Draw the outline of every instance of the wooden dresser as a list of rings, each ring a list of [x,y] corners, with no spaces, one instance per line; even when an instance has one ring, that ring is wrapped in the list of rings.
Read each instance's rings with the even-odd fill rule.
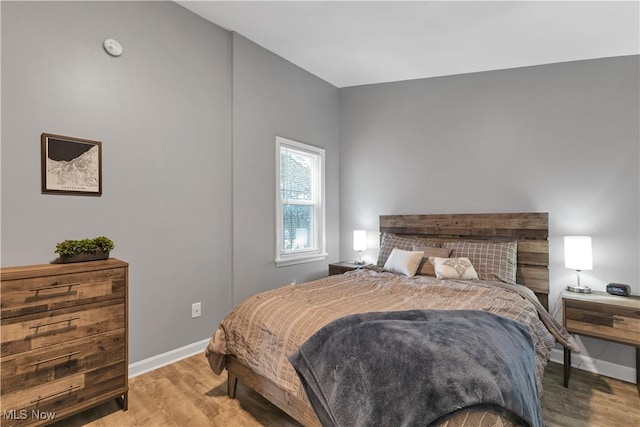
[[[128,266],[126,262],[111,258],[107,260],[69,264],[49,264],[4,268],[0,269],[1,281],[1,426],[22,426],[47,424],[112,399],[118,399],[123,409],[127,411],[128,379],[128,334],[127,330]]]

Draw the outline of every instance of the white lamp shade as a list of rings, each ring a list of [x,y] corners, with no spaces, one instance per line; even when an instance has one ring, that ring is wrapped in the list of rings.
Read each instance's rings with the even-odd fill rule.
[[[353,235],[353,245],[354,251],[363,251],[367,249],[367,245],[366,230],[354,230]]]
[[[565,236],[564,241],[565,267],[574,270],[592,270],[592,248],[591,237],[585,236]]]

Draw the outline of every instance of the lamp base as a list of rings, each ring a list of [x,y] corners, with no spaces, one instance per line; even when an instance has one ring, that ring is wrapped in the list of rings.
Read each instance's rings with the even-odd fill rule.
[[[358,265],[364,265],[367,263],[364,261],[353,261],[353,264]]]
[[[592,292],[590,287],[582,285],[568,285],[566,288],[567,290],[572,292],[589,294]]]

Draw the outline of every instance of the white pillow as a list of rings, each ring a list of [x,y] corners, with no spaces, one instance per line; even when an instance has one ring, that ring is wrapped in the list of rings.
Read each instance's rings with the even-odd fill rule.
[[[399,273],[411,277],[415,276],[416,273],[424,254],[424,251],[408,251],[394,248],[385,263],[384,270]]]
[[[467,257],[453,258],[449,258],[429,257],[429,261],[433,264],[437,279],[455,279],[474,280],[478,280],[478,275],[473,265]]]

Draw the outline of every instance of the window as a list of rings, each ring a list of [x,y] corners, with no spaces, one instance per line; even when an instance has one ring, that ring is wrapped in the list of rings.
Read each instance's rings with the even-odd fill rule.
[[[276,136],[276,186],[278,190],[276,206],[276,228],[277,232],[276,255],[276,266],[282,266],[320,260],[326,258],[325,229],[324,189],[324,149],[293,141]]]

